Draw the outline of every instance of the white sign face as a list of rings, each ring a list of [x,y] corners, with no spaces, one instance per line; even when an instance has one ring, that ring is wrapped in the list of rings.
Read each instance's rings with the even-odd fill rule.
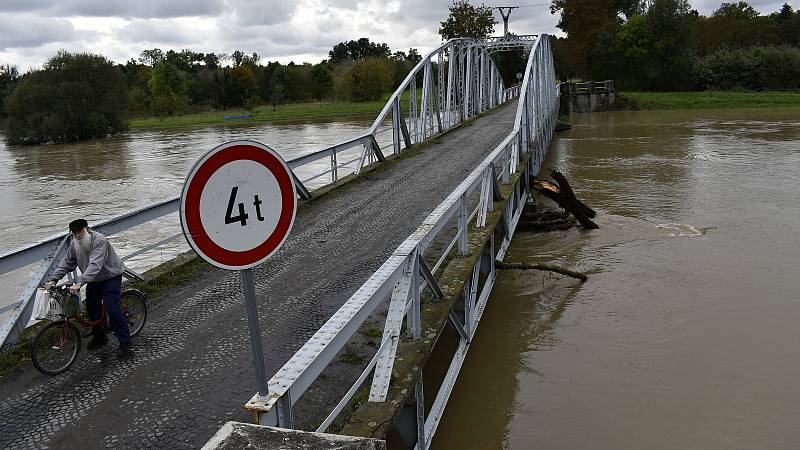
[[[278,250],[287,237],[293,223],[296,209],[296,196],[292,174],[278,154],[262,144],[249,141],[234,141],[217,147],[199,159],[188,175],[181,197],[181,221],[187,241],[200,256],[216,266],[228,269],[242,269],[252,267],[262,262]]]

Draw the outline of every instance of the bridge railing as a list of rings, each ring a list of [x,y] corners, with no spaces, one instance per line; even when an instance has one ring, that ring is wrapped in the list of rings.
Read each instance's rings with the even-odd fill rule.
[[[553,67],[549,38],[544,35],[537,38],[531,50],[522,84],[516,88],[520,94],[513,130],[458,186],[393,253],[386,261],[345,303],[277,372],[268,382],[268,395],[256,394],[245,406],[260,424],[289,428],[293,426],[292,407],[317,379],[369,317],[388,300],[388,312],[380,345],[373,357],[345,395],[316,430],[324,433],[364,382],[372,375],[369,402],[386,402],[398,344],[402,339],[423,340],[421,310],[422,294],[442,298],[438,277],[448,259],[468,254],[470,236],[485,229],[487,216],[499,198],[501,185],[509,183],[512,175],[522,170],[537,174],[555,125],[559,96]],[[419,370],[415,396],[417,404],[417,448],[427,448],[440,420],[462,362],[482,314],[495,278],[494,261],[503,258],[527,197],[527,180],[516,185],[502,218],[503,240],[497,249],[492,236],[488,259],[479,258],[464,290],[464,312],[460,317],[451,312],[451,324],[459,331],[459,347],[431,409],[426,418]],[[533,150],[526,167],[521,167],[522,155]]]
[[[364,167],[385,160],[384,152],[388,150],[395,154],[451,128],[470,118],[519,95],[519,86],[505,89],[498,70],[488,53],[484,41],[472,39],[451,39],[427,54],[419,61],[392,95],[368,131],[362,136],[299,157],[286,162],[293,173],[299,196],[305,200],[311,197],[309,185],[320,187],[338,182],[344,176],[360,174]],[[0,315],[12,311],[0,327],[0,349],[16,341],[29,323],[35,290],[50,277],[66,254],[71,236],[59,234],[0,256],[0,275],[27,268],[30,272],[28,281],[15,302],[0,308]],[[128,212],[93,226],[95,230],[108,236],[129,230],[178,210],[179,199],[175,198]],[[123,256],[123,261],[150,252],[180,238],[183,234],[177,233]],[[29,266],[39,263],[31,272]],[[385,137],[384,133],[390,133],[390,140]]]

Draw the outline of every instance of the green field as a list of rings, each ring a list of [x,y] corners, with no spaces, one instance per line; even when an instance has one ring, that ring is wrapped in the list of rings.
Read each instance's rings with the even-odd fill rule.
[[[192,114],[169,116],[161,118],[155,117],[131,119],[130,124],[131,129],[144,128],[165,128],[188,127],[208,125],[233,125],[269,122],[281,122],[319,120],[347,117],[362,117],[375,118],[387,102],[383,100],[374,102],[321,102],[290,104],[278,106],[274,111],[271,105],[260,105],[249,111],[242,109],[220,110]],[[252,115],[252,118],[226,120],[223,116],[235,116],[238,115]]]
[[[621,103],[626,104],[625,98],[633,100],[632,104],[640,109],[651,110],[706,109],[723,108],[757,108],[780,107],[800,107],[800,92],[795,91],[789,92],[760,92],[738,91],[700,91],[698,92],[621,92],[620,96],[624,98]]]

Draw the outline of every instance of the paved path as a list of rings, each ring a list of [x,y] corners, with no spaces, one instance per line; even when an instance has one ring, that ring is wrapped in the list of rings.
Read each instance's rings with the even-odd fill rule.
[[[244,309],[238,274],[210,268],[198,283],[180,289],[155,303],[144,331],[134,342],[135,355],[124,362],[116,359],[110,346],[90,356],[86,353],[67,374],[48,378],[30,368],[0,384],[0,448],[199,448],[227,420],[249,421],[242,407],[254,392],[254,379]],[[418,225],[511,130],[515,101],[468,125],[452,132],[419,154],[399,161],[390,168],[345,186],[329,196],[323,196],[298,213],[293,230],[282,251],[254,271],[268,375],[275,372],[385,260]]]

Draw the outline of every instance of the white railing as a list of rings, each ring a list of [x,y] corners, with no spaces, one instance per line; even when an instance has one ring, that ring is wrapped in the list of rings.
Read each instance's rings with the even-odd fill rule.
[[[542,34],[532,46],[522,83],[506,95],[520,94],[513,130],[509,134],[394,252],[389,258],[269,381],[269,394],[264,396],[255,395],[245,406],[265,425],[292,428],[292,406],[314,382],[378,306],[389,300],[388,312],[380,347],[346,394],[316,430],[324,432],[364,382],[373,374],[369,402],[381,402],[386,400],[397,348],[402,335],[401,325],[406,318],[405,334],[410,340],[422,337],[421,294],[426,287],[433,296],[441,297],[436,278],[448,257],[466,255],[468,251],[468,234],[485,229],[487,216],[499,198],[499,186],[510,182],[512,175],[522,170],[537,174],[555,126],[559,96],[553,66],[549,38]],[[499,225],[504,240],[496,250],[493,237],[487,245],[489,260],[480,257],[463,291],[464,311],[460,316],[452,311],[449,322],[460,334],[460,345],[427,419],[424,413],[420,374],[416,384],[418,448],[427,448],[438,424],[462,362],[485,306],[495,277],[494,260],[503,258],[528,194],[527,176],[520,176]],[[379,124],[401,96],[397,91],[375,123]],[[430,129],[423,113],[421,131],[423,137]],[[445,112],[445,123],[450,123],[450,116]],[[479,293],[479,278],[484,280]],[[455,227],[455,237],[448,235]],[[426,260],[435,261],[430,268]],[[523,155],[529,152],[531,157],[524,159]]]

